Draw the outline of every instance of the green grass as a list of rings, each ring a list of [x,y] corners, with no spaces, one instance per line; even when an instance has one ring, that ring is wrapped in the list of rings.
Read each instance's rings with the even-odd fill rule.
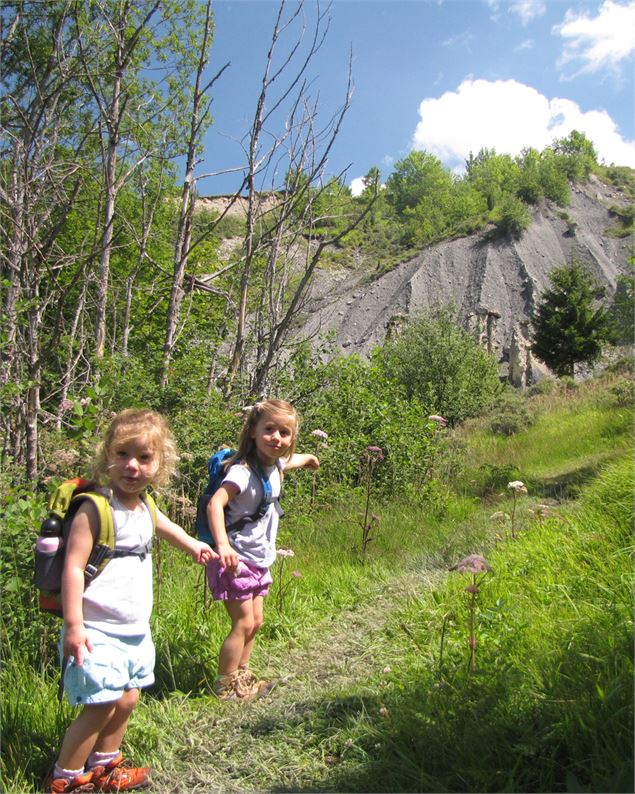
[[[230,625],[223,608],[206,597],[201,570],[163,543],[155,556],[157,597],[153,625],[157,654],[157,686],[134,713],[124,746],[133,758],[156,767],[159,791],[221,790],[226,791],[633,791],[632,535],[633,511],[632,410],[611,405],[605,383],[585,385],[574,392],[532,398],[535,423],[527,432],[504,438],[486,434],[477,423],[454,434],[448,457],[453,474],[407,503],[377,493],[371,503],[380,520],[364,561],[359,557],[363,493],[300,511],[298,502],[281,525],[280,545],[292,548],[296,556],[274,566],[275,585],[267,602],[266,619],[253,656],[254,669],[293,678],[268,704],[235,711],[209,695],[219,647]],[[30,612],[42,638],[36,667],[25,664],[21,647],[5,648],[0,680],[3,694],[2,790],[34,791],[53,759],[73,710],[57,703],[55,666],[50,662],[54,643],[41,629],[50,624]],[[467,578],[446,569],[464,555],[484,553],[493,566],[477,597],[477,671],[467,672]],[[530,493],[517,502],[515,542],[510,539],[510,521],[493,521],[493,512],[512,513],[509,478],[526,481]],[[554,507],[550,518],[540,517],[536,506],[548,495],[580,497],[580,501]],[[337,677],[326,673],[340,657]]]
[[[612,466],[589,491],[579,508],[532,527],[517,542],[498,545],[488,557],[496,573],[484,582],[478,597],[477,645],[478,673],[467,673],[467,623],[465,578],[455,573],[438,590],[412,602],[403,615],[416,643],[383,699],[390,716],[389,725],[368,732],[363,740],[367,747],[380,743],[381,751],[372,763],[348,772],[334,787],[337,791],[633,791],[633,672],[632,575],[633,473],[629,460]],[[449,615],[443,665],[439,670],[442,618]]]

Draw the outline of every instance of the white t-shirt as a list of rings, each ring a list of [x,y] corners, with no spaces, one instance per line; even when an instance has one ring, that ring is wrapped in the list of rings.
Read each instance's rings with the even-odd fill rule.
[[[138,556],[128,556],[111,559],[102,571],[85,589],[83,600],[83,616],[85,625],[118,636],[142,636],[150,631],[150,619],[153,603],[152,574],[152,557],[148,553],[143,560]],[[112,503],[114,520],[116,549],[140,549],[150,542],[153,534],[152,520],[148,507],[143,503],[133,510],[127,509],[113,497]]]
[[[270,504],[265,514],[259,520],[247,523],[237,532],[228,531],[230,543],[242,561],[264,568],[269,568],[276,559],[276,543],[279,518],[279,514],[275,504]],[[263,487],[258,477],[249,466],[241,463],[230,466],[222,483],[231,483],[237,487],[240,492],[229,502],[225,516],[226,526],[242,518],[256,513],[263,497]],[[262,468],[264,475],[269,479],[273,497],[279,497],[281,488],[280,464]]]

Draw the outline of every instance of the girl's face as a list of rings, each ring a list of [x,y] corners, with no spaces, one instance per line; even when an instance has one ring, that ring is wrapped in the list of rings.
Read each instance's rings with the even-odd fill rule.
[[[146,435],[122,441],[114,441],[110,456],[109,472],[110,484],[116,496],[123,501],[138,497],[141,492],[150,484],[159,467],[159,457]]]
[[[260,417],[255,427],[251,433],[251,437],[254,441],[256,449],[256,456],[263,465],[274,465],[279,458],[285,457],[292,444],[295,432],[295,418],[287,413],[267,413]]]

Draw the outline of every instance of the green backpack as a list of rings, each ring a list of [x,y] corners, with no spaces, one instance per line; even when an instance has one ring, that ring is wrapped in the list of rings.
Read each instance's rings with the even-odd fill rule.
[[[61,599],[61,587],[67,539],[71,523],[82,502],[89,499],[95,506],[99,519],[99,532],[84,572],[86,587],[100,574],[111,559],[126,556],[138,556],[143,558],[151,552],[151,542],[140,549],[116,549],[111,489],[99,487],[93,482],[78,477],[61,483],[49,499],[49,516],[43,522],[35,546],[35,584],[39,591],[39,605],[43,611],[63,617]],[[145,492],[141,497],[149,509],[152,520],[153,531],[156,527],[157,511],[154,499]]]

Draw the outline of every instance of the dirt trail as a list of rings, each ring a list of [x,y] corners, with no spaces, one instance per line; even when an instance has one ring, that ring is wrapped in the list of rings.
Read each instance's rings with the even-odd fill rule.
[[[323,790],[320,781],[329,777],[329,766],[338,762],[329,752],[329,737],[313,729],[316,724],[324,731],[325,713],[334,712],[333,732],[337,732],[338,701],[351,702],[351,688],[360,694],[353,699],[363,706],[364,682],[382,671],[386,663],[386,645],[394,655],[396,644],[404,647],[409,641],[398,625],[400,607],[406,599],[432,588],[447,573],[445,568],[422,566],[417,570],[401,571],[390,581],[377,584],[376,592],[364,601],[338,614],[335,620],[321,622],[308,642],[285,653],[284,659],[270,660],[270,667],[281,671],[280,683],[266,699],[249,704],[220,704],[214,699],[201,699],[190,727],[190,735],[173,769],[165,769],[155,774],[153,790],[175,794],[190,792],[221,792],[225,794],[244,792]]]

